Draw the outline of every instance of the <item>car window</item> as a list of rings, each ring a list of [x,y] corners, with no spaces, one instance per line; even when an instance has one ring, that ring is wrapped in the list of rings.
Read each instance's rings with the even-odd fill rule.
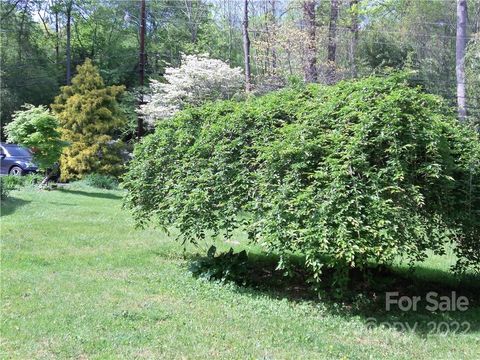
[[[29,150],[25,148],[19,147],[9,147],[6,149],[10,156],[31,156],[31,154]]]

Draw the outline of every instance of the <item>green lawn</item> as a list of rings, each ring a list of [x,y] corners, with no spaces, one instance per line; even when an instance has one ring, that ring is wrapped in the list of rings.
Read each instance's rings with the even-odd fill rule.
[[[129,214],[121,208],[121,192],[74,186],[64,190],[48,191],[27,190],[11,192],[11,198],[2,204],[1,229],[1,359],[62,358],[97,359],[173,358],[323,359],[478,359],[480,355],[480,307],[477,298],[470,299],[472,303],[467,312],[431,313],[384,313],[381,309],[357,310],[351,305],[342,306],[328,301],[292,299],[283,292],[216,284],[193,278],[187,270],[188,262],[186,258],[198,250],[191,248],[184,254],[180,244],[160,231],[152,229],[142,230],[135,229]],[[449,286],[457,281],[444,272],[452,258],[431,258],[419,273],[412,275],[412,282],[424,281],[423,288],[430,281],[444,281]],[[441,323],[469,321],[470,329],[466,334],[428,335],[428,322]],[[378,322],[391,321],[421,322],[420,327],[408,332],[367,325],[370,316],[376,317]],[[478,296],[478,276],[468,280],[470,298]],[[258,254],[258,249],[251,247],[249,251]]]

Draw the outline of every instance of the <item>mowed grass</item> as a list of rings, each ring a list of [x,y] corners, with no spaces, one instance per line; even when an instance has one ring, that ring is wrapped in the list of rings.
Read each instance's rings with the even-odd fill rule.
[[[480,309],[475,299],[467,312],[435,313],[383,313],[355,311],[339,304],[317,300],[295,300],[255,289],[208,282],[193,278],[187,269],[188,257],[200,250],[188,247],[186,253],[174,238],[154,229],[140,230],[135,228],[129,214],[121,208],[121,192],[74,186],[63,190],[41,191],[33,189],[12,192],[10,199],[2,203],[1,232],[1,359],[62,359],[67,358],[90,359],[182,359],[186,358],[269,359],[480,359]],[[468,333],[428,334],[428,321],[468,321],[471,325]],[[368,326],[372,315],[376,321],[421,321],[424,327],[410,331],[400,331],[379,326]],[[422,276],[439,276],[448,266],[448,260],[436,258],[427,263]],[[253,253],[258,253],[258,248],[246,248]],[[232,244],[224,244],[219,247],[227,248]],[[247,246],[239,243],[237,249]]]

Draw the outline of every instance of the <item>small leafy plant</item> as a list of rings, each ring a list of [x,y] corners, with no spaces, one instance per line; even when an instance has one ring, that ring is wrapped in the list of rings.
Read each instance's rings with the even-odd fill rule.
[[[10,189],[7,185],[5,181],[5,177],[0,177],[0,199],[3,200],[7,199],[10,191]]]
[[[189,269],[194,276],[208,280],[217,280],[223,282],[245,283],[248,265],[248,256],[245,250],[238,253],[234,253],[233,247],[227,252],[216,255],[216,248],[213,244],[209,249],[206,257],[201,257],[191,262]]]
[[[23,177],[19,176],[14,176],[9,175],[1,177],[2,187],[9,190],[13,190],[17,188],[21,187],[24,185],[24,181]]]
[[[6,189],[11,190],[19,189],[25,187],[39,184],[42,180],[44,176],[37,174],[30,174],[25,176],[13,176],[9,175],[1,177],[2,184]]]

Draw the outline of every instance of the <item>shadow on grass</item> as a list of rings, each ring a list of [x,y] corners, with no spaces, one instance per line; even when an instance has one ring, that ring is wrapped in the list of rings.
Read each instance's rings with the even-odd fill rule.
[[[450,272],[421,267],[416,267],[412,272],[381,266],[363,271],[354,270],[350,271],[348,288],[339,295],[333,276],[333,270],[323,272],[320,290],[316,292],[309,281],[311,276],[302,265],[303,259],[299,257],[293,257],[289,260],[293,265],[289,275],[285,276],[283,272],[277,269],[278,257],[271,255],[263,255],[249,253],[246,271],[242,271],[242,279],[237,282],[239,292],[255,296],[267,296],[277,299],[287,299],[293,302],[309,302],[320,306],[323,311],[348,319],[359,316],[368,328],[391,328],[402,332],[411,331],[421,336],[434,335],[445,335],[480,332],[480,277],[471,275],[455,277]],[[397,300],[403,295],[411,299],[415,296],[420,297],[415,310],[402,311],[397,304],[392,304],[389,311],[386,305],[387,296]],[[437,306],[436,312],[432,309],[435,305],[446,306],[446,300],[452,304],[461,296],[467,297],[469,303],[465,312],[451,307],[449,311]]]
[[[62,202],[50,201],[46,203],[50,204],[48,205],[61,206],[68,206],[72,207],[73,205],[73,207],[78,206],[78,204],[74,204]]]
[[[80,195],[97,198],[110,199],[120,199],[123,197],[122,196],[110,193],[104,192],[94,192],[70,189],[60,188],[58,191],[65,193],[75,194],[76,195]]]
[[[0,214],[1,217],[7,216],[13,213],[21,207],[31,202],[32,201],[29,201],[9,196],[7,199],[1,201],[1,205]]]

